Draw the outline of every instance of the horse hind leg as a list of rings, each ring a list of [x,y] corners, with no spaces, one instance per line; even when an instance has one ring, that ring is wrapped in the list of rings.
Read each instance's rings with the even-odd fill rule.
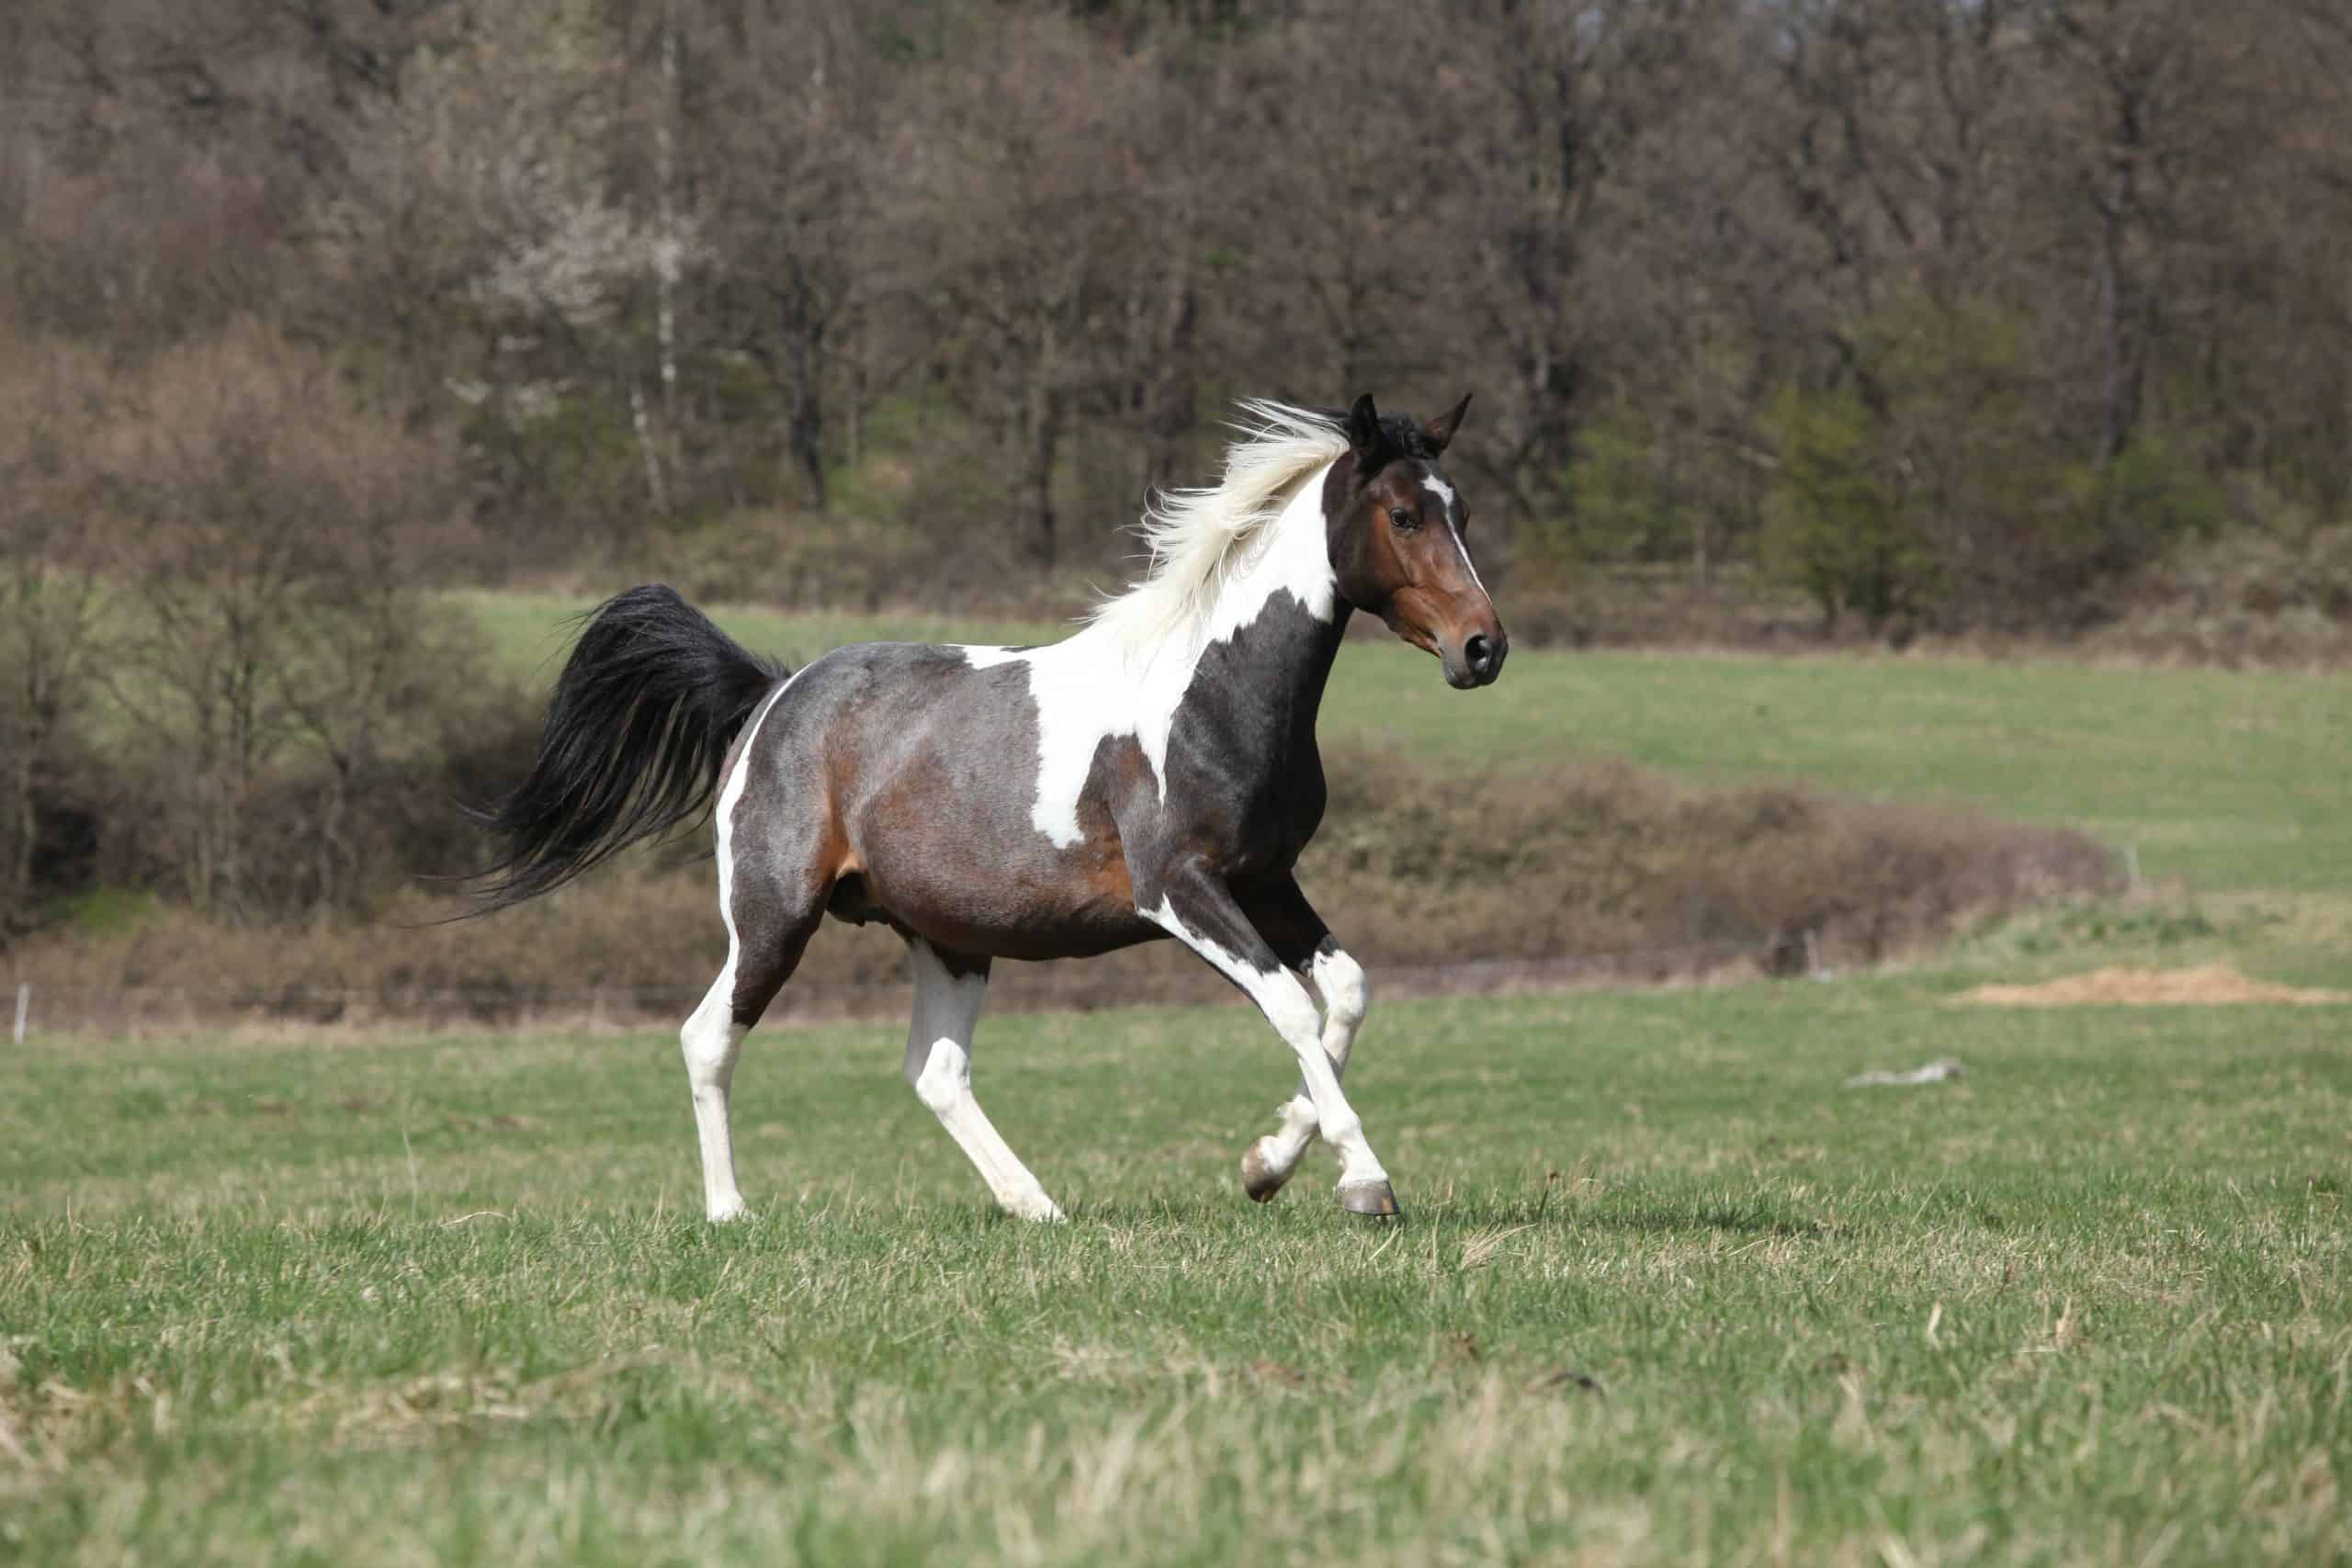
[[[680,1038],[698,1135],[707,1219],[720,1224],[741,1216],[745,1208],[734,1175],[729,1114],[731,1081],[743,1040],[793,972],[822,914],[822,895],[787,900],[770,897],[775,889],[737,895],[731,919],[729,955],[718,976],[682,1028]]]
[[[793,840],[817,836],[753,821],[760,853],[739,856],[733,820],[749,760],[740,762],[716,814],[719,908],[729,936],[728,957],[719,975],[681,1030],[680,1039],[696,1125],[707,1219],[719,1224],[740,1217],[745,1209],[734,1175],[729,1113],[731,1081],[742,1042],[791,975],[822,917],[831,885],[813,840],[795,854]]]
[[[733,1070],[747,1027],[738,1024],[731,1013],[736,982],[735,955],[730,953],[729,961],[681,1030],[680,1038],[697,1131],[707,1220],[717,1224],[735,1220],[745,1212],[734,1175],[729,1103]]]
[[[944,957],[925,941],[916,937],[909,942],[915,983],[915,999],[904,1065],[906,1079],[978,1170],[999,1204],[1015,1217],[1050,1223],[1065,1219],[1063,1212],[997,1132],[972,1093],[970,1077],[972,1043],[988,981],[988,961]]]

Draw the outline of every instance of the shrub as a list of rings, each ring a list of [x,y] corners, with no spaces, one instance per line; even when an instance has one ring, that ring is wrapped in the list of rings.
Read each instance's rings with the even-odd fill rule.
[[[2120,617],[2095,636],[2094,647],[2142,656],[2238,666],[2263,663],[2331,668],[2352,660],[2352,525],[2316,526],[2290,511],[2262,526],[2245,526],[2210,536],[2193,535],[2179,541],[2169,554],[2143,571],[2125,594]]]
[[[1854,611],[1877,628],[1897,614],[1915,611],[1934,597],[1936,559],[1885,470],[1881,432],[1858,396],[1845,391],[1810,393],[1790,388],[1774,402],[1770,423],[1782,465],[1767,500],[1762,547],[1770,567],[1803,588],[1820,608],[1825,624],[1833,627],[1842,612]]]
[[[1794,787],[1692,790],[1633,768],[1602,763],[1465,782],[1344,750],[1331,756],[1332,810],[1301,869],[1301,882],[1352,952],[1403,987],[1479,988],[1561,969],[1657,978],[1871,963],[1920,948],[1984,916],[2120,886],[2111,855],[2077,833],[2006,824],[1973,813],[1859,803]],[[694,1005],[725,955],[705,837],[662,852],[639,854],[556,894],[482,921],[431,926],[453,907],[421,887],[396,901],[392,924],[341,919],[290,936],[163,908],[104,931],[56,932],[18,964],[55,994],[62,1013],[97,1021],[124,987],[164,987],[162,1000],[188,1013],[504,1019],[548,1012],[675,1021]],[[1224,987],[1192,956],[1165,943],[1078,964],[1001,964],[993,1007],[1216,999]],[[778,1013],[903,1013],[902,947],[885,929],[827,926],[782,997]]]

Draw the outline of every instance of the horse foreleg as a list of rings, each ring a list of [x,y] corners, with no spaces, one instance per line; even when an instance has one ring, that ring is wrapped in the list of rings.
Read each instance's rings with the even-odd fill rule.
[[[909,943],[915,981],[915,1002],[903,1066],[908,1082],[976,1167],[1001,1208],[1018,1217],[1034,1221],[1061,1221],[1065,1214],[997,1132],[972,1092],[970,1076],[973,1040],[988,982],[987,960],[958,960],[955,969],[925,941],[915,939]]]
[[[1326,965],[1315,977],[1330,982],[1324,998],[1333,1019],[1320,1015],[1304,983],[1219,880],[1196,863],[1170,874],[1159,886],[1160,902],[1140,912],[1186,944],[1250,997],[1296,1057],[1311,1126],[1342,1158],[1338,1192],[1342,1208],[1381,1217],[1398,1213],[1390,1180],[1365,1137],[1360,1119],[1342,1093],[1338,1067],[1363,1018],[1362,970],[1333,947],[1340,963]],[[1284,1133],[1298,1139],[1283,1178],[1304,1152],[1307,1136],[1292,1132],[1295,1101],[1284,1109]],[[1352,973],[1356,987],[1351,994],[1341,976]]]
[[[1369,987],[1363,966],[1339,945],[1293,880],[1250,898],[1243,910],[1287,968],[1305,976],[1322,1004],[1321,1045],[1336,1077],[1343,1080],[1352,1047],[1369,1009]],[[1308,1084],[1302,1078],[1278,1111],[1277,1131],[1252,1141],[1241,1159],[1244,1190],[1254,1201],[1270,1201],[1286,1183],[1318,1134],[1319,1122]]]

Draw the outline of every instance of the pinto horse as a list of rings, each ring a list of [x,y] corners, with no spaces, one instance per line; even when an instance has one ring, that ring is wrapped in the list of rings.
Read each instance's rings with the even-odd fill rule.
[[[520,787],[478,818],[502,843],[479,897],[492,909],[554,888],[628,845],[713,808],[719,910],[729,939],[725,966],[681,1031],[710,1221],[743,1213],[733,1170],[728,1095],[739,1052],[824,918],[889,924],[909,944],[916,990],[904,1074],[1011,1213],[1057,1221],[1063,1213],[992,1126],[970,1087],[974,1033],[993,960],[1080,957],[1172,936],[1247,993],[1296,1057],[1301,1077],[1273,1132],[1252,1142],[1240,1163],[1249,1195],[1271,1200],[1318,1135],[1340,1154],[1340,1205],[1361,1215],[1397,1215],[1393,1188],[1340,1085],[1368,998],[1363,969],[1335,942],[1292,874],[1328,798],[1314,731],[1317,708],[1350,614],[1363,609],[1441,660],[1449,685],[1467,690],[1497,680],[1509,642],[1464,541],[1468,514],[1439,464],[1470,400],[1430,424],[1380,415],[1367,395],[1344,416],[1254,401],[1216,487],[1160,497],[1145,517],[1149,570],[1067,640],[1033,649],[868,643],[838,649],[792,674],[743,650],[665,586],[632,588],[594,612],[559,678],[535,765]]]

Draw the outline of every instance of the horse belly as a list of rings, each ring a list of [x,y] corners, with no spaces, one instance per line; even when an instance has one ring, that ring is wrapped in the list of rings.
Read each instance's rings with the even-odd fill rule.
[[[1165,933],[1136,913],[1130,873],[1115,830],[1095,811],[1077,843],[1058,846],[1033,824],[1028,799],[982,789],[942,790],[918,767],[895,788],[878,793],[852,829],[865,899],[891,923],[944,949],[970,954],[1021,959],[1086,956],[1154,939]]]
[[[868,899],[892,923],[951,952],[1017,959],[1045,959],[1092,955],[1164,934],[1135,911],[1133,888],[1123,858],[1057,850],[1039,834],[1034,843],[986,845],[968,840],[870,844],[863,873]]]

